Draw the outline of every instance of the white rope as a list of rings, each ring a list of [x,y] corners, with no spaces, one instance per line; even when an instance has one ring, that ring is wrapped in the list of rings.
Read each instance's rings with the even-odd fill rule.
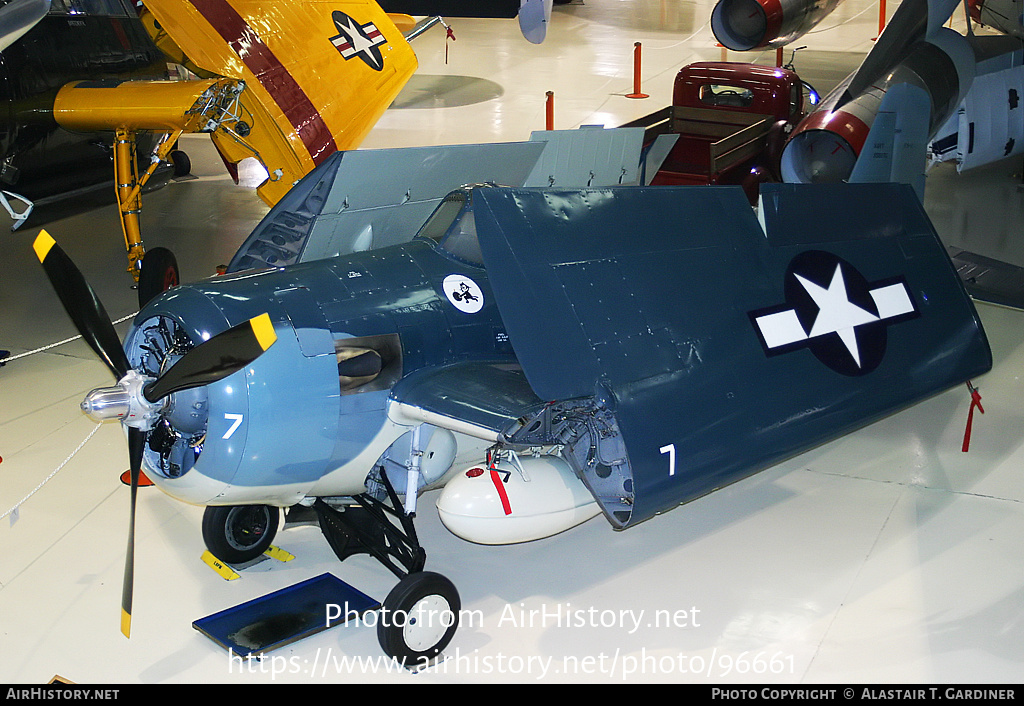
[[[7,511],[0,515],[0,520],[7,516],[17,512],[20,506],[28,500],[35,494],[61,470],[84,446],[97,432],[103,423],[97,423],[87,436],[69,456],[58,466],[38,485],[20,501]],[[12,520],[12,525],[16,518],[16,513]]]
[[[25,357],[46,351],[59,346],[82,338],[81,334],[50,344],[34,350],[0,359],[0,364],[6,364]],[[136,316],[138,312],[134,313],[111,322],[114,325],[124,322]]]
[[[7,511],[0,515],[0,520],[10,515],[12,524],[16,521],[18,509],[58,473],[84,446],[95,434],[100,429],[101,423],[96,425],[88,435],[69,456],[26,496]],[[80,339],[82,335],[78,335],[42,347],[37,349],[6,358],[0,359],[0,363],[6,364],[15,360],[46,351],[61,345]],[[138,312],[133,313],[110,323],[116,325],[135,317]]]

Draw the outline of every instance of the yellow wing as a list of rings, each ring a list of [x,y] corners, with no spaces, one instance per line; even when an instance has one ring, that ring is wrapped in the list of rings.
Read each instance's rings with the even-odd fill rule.
[[[417,61],[412,49],[386,13],[369,0],[146,0],[146,7],[194,65],[211,74],[245,81],[238,121],[213,133],[214,142],[227,163],[236,164],[247,156],[260,158],[271,177],[256,190],[264,201],[273,206],[295,182],[335,151],[357,148],[417,68]]]

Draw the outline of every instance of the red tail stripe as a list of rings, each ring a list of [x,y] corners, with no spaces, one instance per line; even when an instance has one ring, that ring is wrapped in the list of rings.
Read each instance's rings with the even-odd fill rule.
[[[303,90],[280,61],[258,35],[226,0],[188,0],[231,47],[276,103],[297,133],[313,161],[317,165],[338,149],[335,141],[318,110]]]

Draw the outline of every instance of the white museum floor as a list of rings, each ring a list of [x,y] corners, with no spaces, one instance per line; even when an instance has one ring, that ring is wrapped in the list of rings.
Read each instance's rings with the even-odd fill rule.
[[[1024,312],[978,304],[994,353],[994,370],[977,381],[986,413],[975,416],[970,452],[960,452],[971,395],[958,388],[620,534],[599,517],[553,538],[522,545],[491,548],[465,543],[442,528],[429,495],[421,499],[418,530],[430,567],[455,581],[468,617],[438,666],[416,674],[388,668],[370,625],[336,627],[271,653],[263,662],[242,663],[191,627],[194,620],[327,571],[381,601],[394,583],[391,575],[365,555],[339,563],[316,527],[288,528],[274,543],[296,556],[292,562],[263,561],[229,583],[202,563],[201,508],[181,504],[152,487],[139,490],[133,635],[129,641],[118,631],[129,492],[117,478],[128,462],[120,424],[93,424],[77,407],[87,390],[109,383],[109,374],[80,340],[9,362],[0,369],[0,508],[0,626],[0,683],[41,683],[57,675],[76,683],[560,682],[855,683],[1024,683],[1024,436]],[[433,31],[415,41],[421,69],[365,142],[370,147],[522,140],[545,123],[545,92],[555,93],[555,128],[621,124],[668,104],[674,72],[689,62],[722,57],[709,30],[710,0],[587,0],[556,8],[546,43],[536,47],[523,40],[514,21],[455,19],[445,64],[443,32]],[[75,335],[31,250],[32,239],[43,224],[84,271],[114,320],[136,311],[114,206],[79,213],[55,216],[2,236],[5,254],[0,269],[0,347],[18,355]],[[266,211],[249,183],[233,184],[203,136],[183,137],[197,179],[178,181],[144,197],[143,225],[147,246],[166,245],[176,252],[185,281],[206,277],[230,256]],[[1017,162],[959,176],[948,164],[930,172],[927,205],[944,240],[1024,266],[1024,200]],[[803,41],[796,63],[811,81],[836,82],[868,51],[877,26],[877,3],[850,0]],[[632,54],[637,40],[643,44],[643,100],[632,100]],[[747,58],[730,53],[729,59],[774,62],[774,52]],[[47,478],[95,431],[67,464]]]

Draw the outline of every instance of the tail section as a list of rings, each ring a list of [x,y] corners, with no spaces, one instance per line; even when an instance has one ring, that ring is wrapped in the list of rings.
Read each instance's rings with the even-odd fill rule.
[[[925,183],[925,171],[929,130],[930,106],[928,94],[919,87],[905,83],[894,86],[885,93],[864,146],[854,166],[849,181],[859,183],[886,183],[890,182],[910,184],[923,202]]]
[[[256,191],[269,206],[275,204],[299,179],[337,150],[350,150],[359,145],[417,68],[414,52],[386,13],[370,0],[149,0],[145,4],[162,28],[195,67],[208,74],[245,81],[238,121],[213,134],[213,140],[225,162],[231,166],[250,156],[260,160],[270,176]]]

